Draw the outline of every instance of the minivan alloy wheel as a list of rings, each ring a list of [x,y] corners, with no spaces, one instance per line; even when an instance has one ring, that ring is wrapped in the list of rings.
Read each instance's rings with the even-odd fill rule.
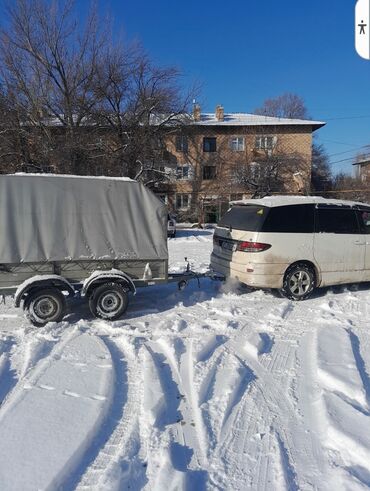
[[[313,268],[306,264],[296,264],[289,267],[284,277],[282,292],[283,295],[293,300],[303,300],[309,297],[313,290],[315,286],[315,274]]]
[[[294,295],[304,295],[310,287],[311,283],[310,277],[308,275],[305,271],[298,271],[293,275],[291,276],[289,284],[290,289]]]

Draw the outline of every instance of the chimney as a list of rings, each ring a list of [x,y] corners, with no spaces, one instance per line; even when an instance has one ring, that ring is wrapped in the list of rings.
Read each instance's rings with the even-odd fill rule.
[[[223,121],[224,119],[224,110],[223,106],[217,104],[215,112],[215,116],[218,121]]]
[[[194,121],[200,121],[201,119],[201,109],[199,105],[198,104],[194,104],[193,109],[193,115]]]

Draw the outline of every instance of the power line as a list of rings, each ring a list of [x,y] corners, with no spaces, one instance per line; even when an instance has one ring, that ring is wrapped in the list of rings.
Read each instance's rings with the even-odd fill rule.
[[[328,155],[329,158],[332,157],[339,155],[342,155],[348,153],[355,152],[357,150],[361,150],[359,149],[364,148],[368,146],[367,144],[366,146],[358,147],[354,149],[345,151],[332,154]]]
[[[354,152],[357,150],[358,151],[364,148],[368,148],[370,146],[368,145],[362,145],[364,146],[354,148],[354,149],[336,153],[328,155],[329,160],[332,157],[345,154],[345,153],[349,153]],[[355,155],[352,156],[344,159],[333,161],[335,162],[329,162],[330,164],[331,165],[347,161],[354,160]]]
[[[328,162],[331,164],[329,165],[334,165],[344,162],[349,161],[353,161],[353,157],[349,157],[349,158],[339,160],[332,162]]]
[[[323,139],[319,137],[322,140],[320,141],[326,142],[338,144],[349,146],[356,147],[358,146],[356,144],[352,144],[344,142],[341,142],[333,140],[327,139]]]
[[[352,116],[346,117],[328,118],[319,118],[322,119],[325,121],[346,120],[361,119],[363,119],[370,118],[370,115],[366,115],[362,116]]]
[[[359,146],[352,144],[341,142],[331,140],[327,140],[323,139],[321,141],[333,142],[333,143],[349,145],[353,146],[354,148],[352,149],[340,152],[337,152],[332,154],[328,154],[327,157],[330,158],[338,155],[342,155],[346,153],[356,152],[354,151],[359,150],[360,150],[364,148],[369,148],[370,150],[370,144]]]

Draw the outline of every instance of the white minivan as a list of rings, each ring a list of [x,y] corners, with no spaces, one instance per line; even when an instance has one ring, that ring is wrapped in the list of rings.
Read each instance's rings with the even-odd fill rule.
[[[214,271],[256,288],[279,288],[285,296],[294,300],[302,300],[308,297],[315,287],[366,281],[370,281],[370,205],[356,202],[327,199],[319,197],[287,196],[275,196],[234,202],[217,226],[213,239],[214,243],[211,258],[211,267]]]

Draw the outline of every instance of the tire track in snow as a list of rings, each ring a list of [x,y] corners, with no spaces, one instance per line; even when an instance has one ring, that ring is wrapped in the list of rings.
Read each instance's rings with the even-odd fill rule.
[[[6,336],[0,340],[0,407],[8,395],[14,388],[18,381],[18,377],[15,369],[11,365],[11,352],[16,342],[15,338],[10,336]]]
[[[299,486],[310,481],[319,464],[315,445],[295,410],[291,400],[285,394],[281,386],[283,375],[291,369],[295,360],[296,346],[292,342],[285,355],[281,356],[281,347],[276,343],[273,350],[270,363],[265,368],[257,357],[253,357],[244,347],[246,341],[246,337],[243,331],[249,332],[247,326],[237,336],[226,343],[225,348],[245,363],[253,372],[256,378],[252,383],[253,388],[258,392],[254,396],[259,413],[262,409],[268,420],[283,444],[286,456],[289,456],[289,475],[296,475]],[[288,318],[292,323],[292,314],[295,308],[291,308],[288,316],[284,311],[284,317],[278,328],[286,328]],[[246,404],[247,396],[241,399],[241,405]],[[279,374],[272,372],[278,364]],[[221,440],[218,447],[221,448],[224,442]],[[291,428],[288,434],[285,428]],[[254,472],[259,473],[258,468]],[[306,456],[303,460],[301,455]]]
[[[239,361],[236,370],[239,374],[239,379],[230,395],[223,417],[219,433],[216,439],[216,447],[211,449],[210,456],[212,463],[211,467],[215,466],[218,459],[214,456],[221,453],[223,448],[225,452],[223,460],[227,460],[230,455],[230,451],[233,441],[230,437],[230,433],[234,435],[234,421],[238,425],[238,420],[245,421],[245,415],[242,414],[245,406],[250,400],[250,391],[259,392],[264,399],[263,390],[256,391],[259,382],[255,380],[255,374],[249,363],[244,363],[245,355],[244,351],[241,355],[235,349],[231,349],[231,343],[242,345],[246,342],[245,332],[248,332],[248,326],[244,327],[244,332],[234,332],[231,338],[220,346],[217,366],[213,365],[204,379],[200,391],[200,401],[211,398],[213,389],[209,385],[213,386],[221,365],[229,366],[228,362],[222,360],[227,353]],[[276,325],[276,319],[281,319],[277,326],[281,328],[291,316],[296,307],[290,302],[282,306],[278,306],[259,319],[259,323],[267,324],[271,319]],[[244,431],[239,430],[238,433],[249,434],[245,439],[246,448],[254,435],[249,433],[250,428],[255,428],[258,433],[253,421],[249,421],[248,430]],[[271,436],[275,443],[276,451],[274,466],[278,466],[281,461],[280,453],[276,438]],[[269,337],[269,345],[266,349],[266,338],[260,336],[263,343],[261,353],[268,352],[272,349],[273,341]],[[218,478],[216,473],[211,473],[211,479],[214,485],[220,485],[222,472]],[[280,364],[283,370],[285,365],[295,358],[288,354],[285,360],[283,356]],[[244,489],[246,476],[244,470],[241,468],[240,489]],[[268,421],[272,404],[265,404],[263,411]],[[261,440],[262,447],[271,438],[265,437],[270,431],[264,431]],[[251,413],[251,418],[256,418],[256,414],[261,412],[261,404],[258,404],[256,413],[256,407]],[[250,467],[250,474],[256,471],[257,475],[260,471],[259,467],[255,468],[255,462]],[[209,406],[204,410],[205,418],[209,418]],[[265,460],[261,458],[260,465],[267,470],[270,466],[264,467]],[[240,453],[245,457],[246,449]],[[276,394],[276,400],[280,398],[280,394]],[[203,384],[210,384],[205,388]],[[283,475],[283,468],[279,474]],[[269,453],[268,446],[265,451]],[[295,471],[291,469],[291,475]],[[278,353],[277,358],[282,356]],[[250,385],[250,390],[246,389]],[[272,359],[275,364],[276,360]]]
[[[35,332],[35,328],[28,331],[25,337],[23,330],[21,336],[17,333],[14,337],[14,342],[9,352],[8,367],[14,374],[14,379],[15,383],[9,385],[9,389],[3,402],[0,408],[0,423],[3,414],[11,407],[13,399],[21,391],[27,386],[34,385],[53,360],[58,359],[61,355],[66,344],[81,334],[78,327],[67,330],[63,330],[66,324],[62,323],[56,327],[47,326],[40,332]]]
[[[103,433],[98,439],[100,446],[94,450],[95,457],[80,473],[81,478],[77,485],[77,490],[128,489],[129,485],[136,486],[139,490],[147,481],[145,463],[141,460],[140,451],[139,417],[142,397],[142,384],[141,372],[142,353],[140,339],[136,347],[128,342],[123,336],[114,339],[101,337],[111,351],[115,368],[116,380],[116,392],[113,399],[113,405],[107,423],[107,427],[103,428]]]
[[[367,352],[361,345],[359,337],[350,329],[339,326],[322,327],[317,340],[318,358],[318,381],[323,390],[322,401],[323,411],[326,417],[326,437],[323,444],[327,450],[329,462],[340,471],[346,472],[353,477],[356,484],[364,475],[361,468],[367,468],[370,457],[370,441],[367,430],[370,424],[369,407],[369,378],[362,354]],[[335,350],[334,356],[331,348],[332,344]],[[336,359],[333,365],[333,355]]]
[[[356,335],[352,329],[347,329],[352,348],[354,358],[356,363],[357,369],[361,378],[364,389],[366,396],[368,411],[370,407],[370,379],[365,363],[365,361],[362,356],[361,351],[361,345],[359,337]]]
[[[244,395],[239,405],[235,408],[234,417],[228,418],[224,428],[224,435],[212,455],[210,479],[211,484],[220,488],[235,491],[243,491],[247,489],[265,490],[272,489],[284,489],[285,483],[282,478],[283,474],[280,457],[275,436],[271,424],[269,407],[265,404],[261,404],[258,388],[252,383],[248,391]]]
[[[299,489],[297,483],[297,477],[294,469],[291,463],[289,454],[279,433],[277,431],[276,436],[278,442],[281,458],[281,463],[283,471],[285,483],[285,488],[289,491],[298,491]]]
[[[176,385],[180,403],[178,407],[181,414],[181,424],[177,428],[182,443],[194,452],[192,461],[198,469],[207,469],[207,459],[206,455],[207,441],[206,435],[196,394],[192,387],[194,378],[193,375],[193,363],[192,340],[188,340],[184,351],[177,362],[175,356],[165,340],[161,339],[148,343],[153,353],[160,356],[164,356],[171,370],[172,382]]]

